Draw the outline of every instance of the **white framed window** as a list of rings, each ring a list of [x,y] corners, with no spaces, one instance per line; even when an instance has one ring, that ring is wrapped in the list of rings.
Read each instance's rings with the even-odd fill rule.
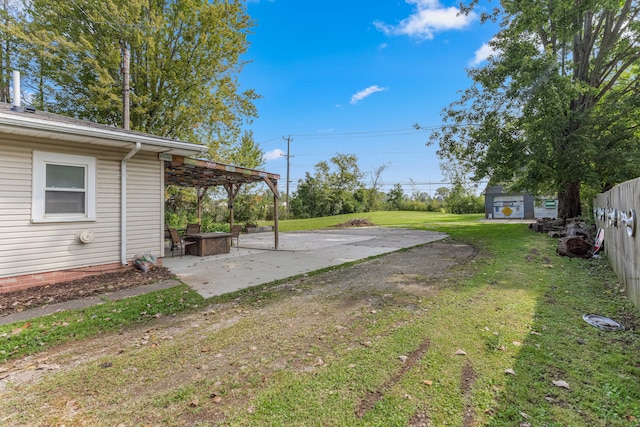
[[[94,221],[96,217],[96,159],[93,157],[34,151],[33,160],[32,222],[55,222]]]

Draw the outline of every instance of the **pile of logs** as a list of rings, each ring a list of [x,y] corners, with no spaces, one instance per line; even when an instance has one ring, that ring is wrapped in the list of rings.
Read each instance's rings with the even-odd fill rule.
[[[561,219],[553,219],[545,218],[543,219],[538,219],[536,223],[530,224],[529,228],[537,232],[545,233],[554,238],[558,238],[558,244],[557,253],[563,256],[585,258],[587,259],[592,257],[594,252],[595,235],[596,231],[579,218],[570,219],[565,221]]]

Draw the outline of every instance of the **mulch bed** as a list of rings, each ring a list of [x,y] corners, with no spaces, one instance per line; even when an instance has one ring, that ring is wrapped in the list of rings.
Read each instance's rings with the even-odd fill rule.
[[[32,288],[10,292],[0,293],[0,317],[32,308],[81,298],[93,295],[106,293],[128,288],[150,284],[176,277],[166,267],[153,266],[146,272],[142,272],[134,268],[116,272],[90,276],[81,279],[49,285],[32,287]]]

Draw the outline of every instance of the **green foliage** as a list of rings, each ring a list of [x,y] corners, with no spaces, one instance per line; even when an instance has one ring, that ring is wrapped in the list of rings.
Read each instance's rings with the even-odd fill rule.
[[[465,188],[462,184],[459,183],[454,185],[445,198],[444,203],[446,211],[455,214],[461,214],[480,213],[484,212],[484,204],[483,197],[474,195],[469,189]]]
[[[242,136],[239,143],[226,149],[222,155],[222,161],[229,164],[251,169],[261,169],[264,164],[264,153],[260,146],[256,144],[252,131],[245,131]]]
[[[258,96],[253,90],[240,91],[236,76],[244,65],[240,58],[248,49],[247,35],[254,24],[247,14],[245,2],[237,0],[212,2],[197,0],[165,1],[155,2],[147,0],[82,0],[69,2],[44,0],[34,0],[26,4],[26,16],[10,28],[8,33],[22,42],[18,60],[25,65],[24,84],[35,95],[38,108],[101,123],[122,126],[122,78],[121,70],[122,48],[130,52],[130,84],[131,128],[156,135],[206,144],[212,148],[211,157],[218,156],[217,147],[239,138],[241,125],[257,115],[253,103]]]
[[[632,83],[640,56],[640,47],[635,41],[640,30],[635,19],[640,11],[638,1],[589,0],[577,7],[573,1],[555,1],[552,8],[547,1],[504,2],[502,27],[490,44],[496,52],[485,66],[469,71],[474,84],[464,91],[460,99],[448,107],[443,114],[447,126],[432,135],[431,142],[440,144],[439,156],[449,162],[459,162],[463,169],[473,171],[477,180],[488,177],[497,182],[513,182],[513,188],[539,194],[559,194],[560,217],[577,216],[580,212],[580,189],[582,183],[598,191],[621,181],[640,175],[637,107],[640,95]]]
[[[362,188],[361,180],[363,175],[358,166],[356,155],[339,153],[330,159],[330,164],[323,160],[314,166],[315,172],[313,176],[307,171],[304,179],[299,181],[297,189],[290,201],[290,210],[294,216],[304,218],[336,215],[345,213],[362,212],[363,208],[362,200],[366,200],[366,194],[361,192]],[[356,194],[364,197],[357,199]]]
[[[404,191],[400,183],[394,185],[393,189],[388,192],[387,197],[387,204],[390,210],[400,210],[405,202],[405,198]]]
[[[386,194],[380,190],[379,178],[387,165],[380,166],[372,174],[372,184],[370,188],[365,188],[361,181],[364,175],[359,169],[356,156],[339,154],[331,159],[331,164],[323,161],[315,165],[315,172],[312,176],[308,171],[304,180],[300,180],[297,189],[290,202],[292,215],[296,218],[311,218],[352,213],[373,212],[383,210],[405,210],[438,212],[444,209],[444,198],[439,196],[431,198],[427,193],[415,191],[409,196],[405,195],[403,187],[398,183]],[[470,204],[475,207],[463,209],[464,213],[479,212],[475,198]]]
[[[261,193],[256,192],[251,188],[243,187],[243,188],[236,198],[234,205],[234,217],[239,222],[255,221],[269,218],[269,214],[273,209],[273,194],[268,190]]]
[[[23,19],[23,11],[22,2],[14,0],[13,1],[5,0],[0,7],[0,102],[11,103],[10,90],[12,75],[12,71],[19,69],[17,61],[18,56],[17,53],[20,48],[20,40],[11,29],[17,27],[17,23]]]

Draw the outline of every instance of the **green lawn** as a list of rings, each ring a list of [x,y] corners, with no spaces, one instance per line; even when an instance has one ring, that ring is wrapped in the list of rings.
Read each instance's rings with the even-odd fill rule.
[[[415,348],[425,336],[430,340],[430,347],[417,370],[406,377],[397,390],[392,390],[364,420],[350,425],[405,425],[410,415],[422,409],[434,425],[465,425],[465,416],[470,410],[474,425],[499,426],[535,425],[554,426],[638,426],[640,418],[640,339],[636,329],[640,322],[637,309],[624,297],[624,292],[605,259],[595,260],[569,259],[555,256],[556,240],[528,230],[525,224],[478,223],[478,215],[462,216],[412,212],[381,212],[363,215],[377,225],[411,227],[448,232],[455,240],[476,245],[484,256],[476,262],[476,269],[470,277],[450,287],[444,287],[436,300],[428,302],[429,316],[411,319],[411,324],[389,337],[389,348],[410,344]],[[307,401],[323,400],[321,394],[331,389],[336,373],[305,380],[288,378],[265,394],[263,403],[267,412],[274,410],[284,418],[262,412],[238,424],[268,425],[265,419],[279,424],[304,425],[317,417],[340,424],[341,408],[335,407],[335,416],[326,405],[296,419],[287,419],[287,414],[302,413]],[[621,332],[603,332],[583,322],[582,315],[590,313],[605,315],[626,323],[628,330]],[[359,216],[346,215],[338,218],[281,221],[282,230],[324,227]],[[470,370],[473,374],[472,389],[465,391],[460,378]],[[319,395],[296,397],[303,390],[318,390]],[[569,388],[556,386],[553,381],[565,381]],[[456,350],[463,350],[467,356],[455,356]]]
[[[479,249],[479,255],[473,262],[457,268],[461,274],[443,279],[435,296],[418,301],[415,311],[390,307],[375,315],[375,321],[355,325],[363,334],[375,337],[375,351],[339,346],[334,349],[334,359],[313,373],[303,374],[282,370],[267,380],[256,378],[250,401],[226,412],[225,425],[252,426],[396,426],[417,425],[416,413],[433,426],[638,426],[640,422],[640,355],[639,312],[628,300],[605,259],[583,260],[557,257],[555,240],[527,229],[526,225],[477,221],[478,215],[461,216],[418,212],[379,212],[317,219],[280,221],[280,230],[287,231],[328,227],[355,217],[366,218],[377,225],[409,227],[448,232],[453,242],[468,243]],[[156,312],[195,310],[213,301],[234,301],[238,311],[252,310],[256,301],[251,292],[241,292],[215,300],[203,301],[183,286],[103,306],[34,319],[27,328],[22,323],[0,327],[0,357],[10,359],[70,340],[121,329],[153,320]],[[182,425],[171,411],[195,396],[207,396],[210,391],[198,389],[201,380],[164,393],[154,411],[166,411],[168,424]],[[620,332],[604,332],[585,323],[581,316],[588,313],[604,315],[622,322],[628,329]],[[383,385],[388,384],[378,402],[360,418],[353,414],[358,401]],[[417,363],[394,382],[389,382],[398,372],[397,355],[416,353],[428,342]],[[263,310],[271,299],[290,299],[290,293],[262,291],[260,303]],[[198,408],[181,411],[205,411],[209,408],[202,402]],[[568,387],[553,384],[563,380]]]
[[[279,220],[279,230],[284,232],[291,231],[310,230],[329,227],[342,223],[355,218],[362,218],[367,219],[376,225],[387,227],[399,227],[420,228],[428,224],[451,223],[472,221],[483,217],[485,215],[479,214],[460,215],[429,212],[403,211],[383,211],[379,212],[375,212],[339,215],[328,217],[305,219]],[[260,225],[272,225],[272,222],[265,222]]]

